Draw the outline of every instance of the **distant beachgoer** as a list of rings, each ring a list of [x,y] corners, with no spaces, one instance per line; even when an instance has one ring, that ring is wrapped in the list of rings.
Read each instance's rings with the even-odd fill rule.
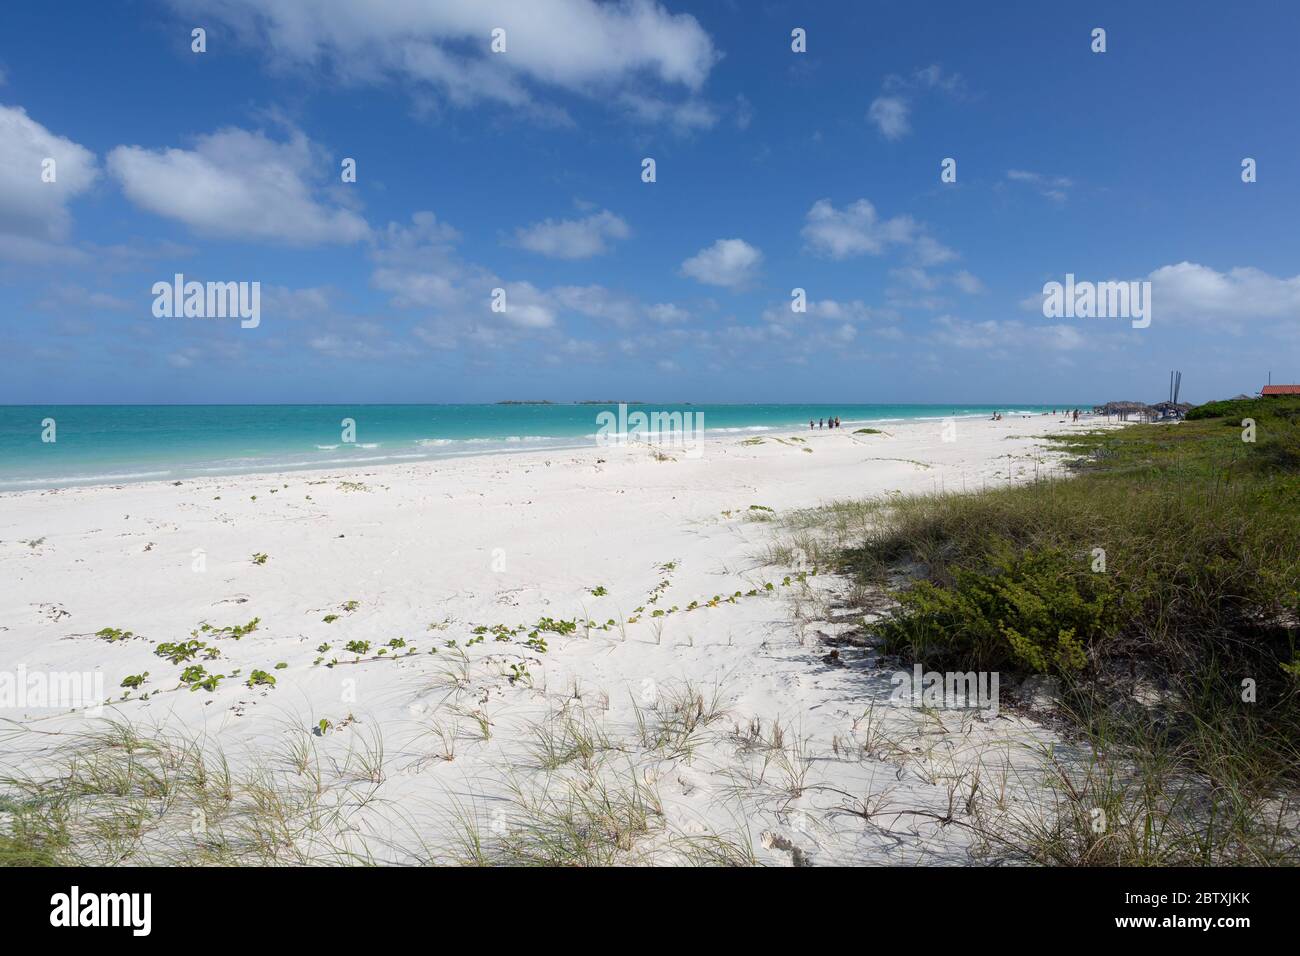
[[[841,422],[840,418],[836,415],[835,422],[835,427],[837,428],[841,427]]]
[[[818,424],[818,428],[824,428],[825,426],[825,420],[823,419],[819,419]]]
[[[814,429],[816,427],[814,422],[811,418],[809,424],[810,430]]]

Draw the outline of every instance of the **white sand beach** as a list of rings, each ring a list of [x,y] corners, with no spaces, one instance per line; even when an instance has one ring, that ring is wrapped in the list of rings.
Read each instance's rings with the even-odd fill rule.
[[[1034,783],[1040,746],[1056,742],[1053,733],[1020,711],[941,713],[890,705],[892,667],[878,667],[871,647],[849,646],[828,662],[835,637],[863,630],[845,578],[766,563],[782,514],[840,499],[971,489],[1046,475],[1058,466],[1036,435],[1096,426],[1037,415],[996,421],[959,419],[954,441],[944,441],[942,421],[884,425],[888,435],[815,430],[709,440],[698,459],[638,446],[485,456],[360,470],[246,476],[0,494],[0,658],[6,671],[99,673],[114,702],[100,716],[203,738],[243,767],[262,761],[290,782],[314,766],[313,788],[346,806],[311,839],[392,862],[456,859],[456,838],[470,819],[486,839],[512,840],[548,807],[572,806],[602,784],[649,807],[650,823],[617,851],[637,860],[672,863],[720,839],[769,865],[968,862],[970,831],[941,822],[975,782],[1010,803]],[[33,773],[63,738],[11,733],[0,739],[0,760]],[[76,732],[92,725],[90,716],[30,707],[6,707],[2,716],[30,730]],[[158,644],[188,639],[220,652],[174,664],[156,654]],[[190,690],[179,675],[194,663],[224,677],[213,690]],[[149,678],[123,701],[122,679],[147,672]],[[245,684],[255,669],[274,676],[275,686]],[[96,636],[107,627],[131,633],[119,641]],[[238,637],[226,630],[257,619],[256,628]]]

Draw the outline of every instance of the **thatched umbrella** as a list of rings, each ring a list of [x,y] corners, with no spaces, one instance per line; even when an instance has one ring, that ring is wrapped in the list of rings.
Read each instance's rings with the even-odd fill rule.
[[[1129,415],[1136,414],[1144,418],[1154,417],[1154,409],[1145,403],[1132,401],[1119,401],[1117,402],[1109,402],[1100,407],[1102,412],[1108,416],[1115,415],[1126,421]]]

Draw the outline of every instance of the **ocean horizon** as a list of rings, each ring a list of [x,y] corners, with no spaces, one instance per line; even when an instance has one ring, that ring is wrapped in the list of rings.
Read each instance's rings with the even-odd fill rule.
[[[618,414],[619,403],[504,402],[491,404],[161,405],[0,405],[0,491],[9,491],[384,464],[519,451],[583,447],[595,441],[603,411]],[[808,427],[808,422],[838,416],[845,428],[913,421],[988,417],[995,413],[1031,415],[1084,404],[664,404],[628,403],[628,411],[701,414],[705,438]]]

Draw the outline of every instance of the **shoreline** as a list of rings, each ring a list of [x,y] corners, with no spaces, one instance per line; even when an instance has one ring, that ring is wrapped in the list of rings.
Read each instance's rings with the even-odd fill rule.
[[[447,448],[446,452],[393,451],[389,453],[318,461],[269,461],[265,464],[223,465],[205,461],[169,465],[147,461],[120,466],[139,470],[117,473],[25,478],[0,476],[0,497],[31,492],[59,491],[103,486],[122,487],[136,484],[186,482],[246,476],[267,478],[304,473],[440,462],[487,456],[557,453],[611,447],[600,443],[599,432],[570,436],[512,436],[508,437],[393,439],[387,441],[358,443],[354,446],[357,452],[377,451],[386,445]],[[801,424],[789,425],[757,424],[703,428],[703,438],[689,438],[691,442],[724,443],[740,437],[762,436],[794,431],[803,435],[833,430],[803,428]],[[864,426],[925,424],[944,421],[967,422],[989,420],[983,412],[978,413],[907,417],[880,417],[844,420],[841,427],[851,430]],[[1007,412],[1024,420],[1057,420],[1043,412]],[[626,433],[610,433],[615,448],[625,444]],[[634,443],[650,446],[665,443],[645,436]],[[316,445],[318,451],[337,450],[344,442],[330,446]]]

